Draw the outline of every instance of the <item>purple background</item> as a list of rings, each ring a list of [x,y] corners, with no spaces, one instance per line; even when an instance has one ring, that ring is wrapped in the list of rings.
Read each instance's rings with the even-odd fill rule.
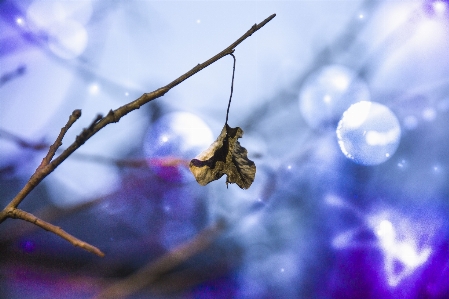
[[[228,124],[241,127],[245,133],[240,142],[257,166],[256,179],[249,190],[240,190],[235,184],[226,188],[225,177],[202,188],[193,180],[183,163],[166,164],[176,158],[188,161],[205,148],[187,147],[192,141],[174,128],[173,112],[186,112],[200,118],[215,139],[223,127],[230,86],[232,58],[223,58],[159,98],[98,133],[38,186],[19,207],[36,214],[107,253],[103,259],[73,247],[62,239],[22,221],[9,219],[0,225],[0,298],[89,298],[108,285],[132,273],[191,238],[218,219],[224,219],[229,226],[206,250],[184,262],[174,271],[197,279],[168,292],[157,293],[148,288],[132,295],[136,298],[449,298],[449,129],[449,3],[445,1],[84,1],[0,1],[0,202],[4,207],[24,185],[45,154],[45,145],[52,143],[73,109],[82,109],[83,114],[64,138],[63,147],[68,146],[99,112],[103,114],[168,83],[229,45],[254,25],[275,12],[278,16],[236,48],[236,70],[233,100]],[[375,101],[389,108],[398,119],[401,132],[397,150],[383,163],[366,166],[346,158],[339,147],[336,134],[337,122],[351,103],[361,100]],[[315,76],[322,68],[342,65],[367,87],[369,99],[346,93],[333,100],[338,108],[330,115],[315,107],[305,111],[300,109],[301,93],[311,84],[317,94],[330,92]],[[140,167],[118,166],[111,160],[141,161]],[[170,136],[168,145],[156,151],[151,148]],[[198,142],[208,144],[213,140],[203,134]]]

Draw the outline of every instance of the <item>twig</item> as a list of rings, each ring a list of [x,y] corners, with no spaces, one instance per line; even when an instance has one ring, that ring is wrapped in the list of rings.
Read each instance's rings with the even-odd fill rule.
[[[24,139],[10,132],[0,128],[0,137],[2,137],[6,139],[8,139],[14,142],[19,146],[23,148],[29,148],[38,151],[43,150],[48,148],[50,146],[46,143],[44,142],[31,142]]]
[[[162,96],[171,89],[208,66],[225,56],[233,53],[235,47],[262,27],[277,15],[273,14],[260,23],[254,25],[241,37],[229,46],[219,53],[206,61],[196,66],[186,73],[173,81],[167,85],[152,92],[143,94],[141,97],[127,104],[109,112],[105,117],[98,115],[88,128],[84,129],[74,142],[57,157],[53,159],[57,149],[61,146],[63,137],[67,131],[72,125],[81,115],[81,110],[75,110],[70,117],[68,122],[61,130],[60,134],[39,166],[26,184],[12,200],[0,213],[0,223],[14,215],[21,219],[20,216],[25,214],[15,212],[16,208],[32,190],[49,174],[68,157],[91,137],[108,124],[117,122],[124,116],[130,112],[153,100]],[[61,236],[59,230],[47,226],[49,231]],[[64,239],[69,241],[76,246],[80,244],[72,242],[77,238]]]
[[[17,208],[11,209],[8,213],[8,217],[12,218],[21,219],[27,221],[55,234],[68,241],[75,246],[82,248],[89,252],[93,253],[99,256],[103,257],[104,253],[97,248],[69,234],[59,227],[42,220],[32,214]]]
[[[54,143],[51,145],[47,154],[43,159],[41,163],[37,168],[35,172],[27,183],[18,194],[0,213],[0,223],[9,218],[25,220],[55,234],[68,241],[73,245],[84,249],[101,257],[105,254],[97,248],[69,234],[62,229],[43,220],[30,213],[24,211],[17,208],[21,201],[50,173],[59,165],[51,161],[59,147],[62,145],[62,140],[69,129],[81,116],[81,110],[74,110],[66,124],[61,130]]]
[[[96,299],[117,298],[122,298],[135,293],[149,285],[168,272],[187,260],[191,257],[206,249],[218,236],[224,229],[225,225],[223,221],[219,221],[218,223],[210,227],[206,228],[195,236],[194,238],[180,245],[176,248],[160,257],[155,261],[151,262],[133,274],[113,284],[105,289],[95,296]]]
[[[42,161],[38,168],[38,169],[46,166],[49,165],[56,152],[58,149],[62,144],[62,140],[68,130],[73,124],[75,121],[81,117],[81,110],[78,109],[73,111],[67,123],[61,130],[57,138],[54,143],[50,146],[50,148],[47,154]]]
[[[64,231],[64,230],[41,219],[32,214],[17,208],[18,204],[22,201],[18,200],[21,196],[25,197],[36,186],[52,171],[57,167],[51,160],[60,146],[62,145],[62,140],[68,130],[81,116],[81,110],[74,110],[67,123],[61,130],[54,143],[51,145],[47,154],[43,159],[41,163],[25,186],[19,193],[0,213],[0,223],[4,221],[6,218],[21,219],[27,221],[55,234],[68,241],[73,245],[84,249],[101,257],[105,254],[97,248],[75,237]]]
[[[16,196],[5,208],[0,214],[0,223],[4,221],[9,216],[7,216],[11,209],[16,208],[25,197],[52,171],[60,164],[55,164],[54,161],[50,163],[50,162],[56,151],[62,143],[62,139],[67,131],[73,124],[81,115],[81,110],[75,110],[71,115],[66,125],[61,129],[60,133],[55,142],[51,145],[49,150],[47,154],[43,159],[41,163],[36,170],[29,180],[19,193]]]
[[[26,67],[25,65],[21,65],[17,67],[16,70],[2,74],[0,77],[0,87],[13,79],[18,77],[24,75],[26,71]]]

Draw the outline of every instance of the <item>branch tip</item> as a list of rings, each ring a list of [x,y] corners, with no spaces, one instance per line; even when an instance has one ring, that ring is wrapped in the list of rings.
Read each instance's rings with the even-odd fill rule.
[[[72,116],[77,119],[80,118],[82,113],[81,114],[81,109],[77,109],[72,112]]]

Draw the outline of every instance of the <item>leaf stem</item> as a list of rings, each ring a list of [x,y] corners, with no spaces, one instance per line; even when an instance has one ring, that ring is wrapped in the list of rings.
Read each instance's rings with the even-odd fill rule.
[[[232,79],[231,84],[231,89],[230,96],[227,109],[225,125],[227,127],[229,111],[231,103],[232,95],[233,95],[234,79],[235,71],[236,59],[233,53],[228,54],[232,56],[234,60],[233,67]]]

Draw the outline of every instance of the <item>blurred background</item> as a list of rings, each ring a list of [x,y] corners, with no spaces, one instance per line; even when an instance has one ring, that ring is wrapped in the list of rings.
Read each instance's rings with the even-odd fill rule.
[[[82,109],[82,116],[64,137],[62,148],[68,147],[94,118],[165,85],[224,49],[256,24],[275,12],[278,16],[236,48],[236,74],[228,125],[241,127],[245,133],[239,141],[258,168],[254,183],[247,191],[233,184],[226,188],[225,177],[202,188],[185,165],[217,138],[224,124],[232,74],[232,57],[226,56],[160,97],[99,132],[43,181],[19,207],[100,248],[107,255],[102,259],[24,221],[8,219],[0,225],[0,298],[90,298],[106,294],[111,287],[120,286],[126,298],[449,298],[449,187],[446,182],[449,172],[449,25],[449,1],[173,1],[16,1],[4,0],[0,2],[0,199],[3,209],[28,180],[74,109]],[[175,263],[167,262],[167,256],[189,251]]]

